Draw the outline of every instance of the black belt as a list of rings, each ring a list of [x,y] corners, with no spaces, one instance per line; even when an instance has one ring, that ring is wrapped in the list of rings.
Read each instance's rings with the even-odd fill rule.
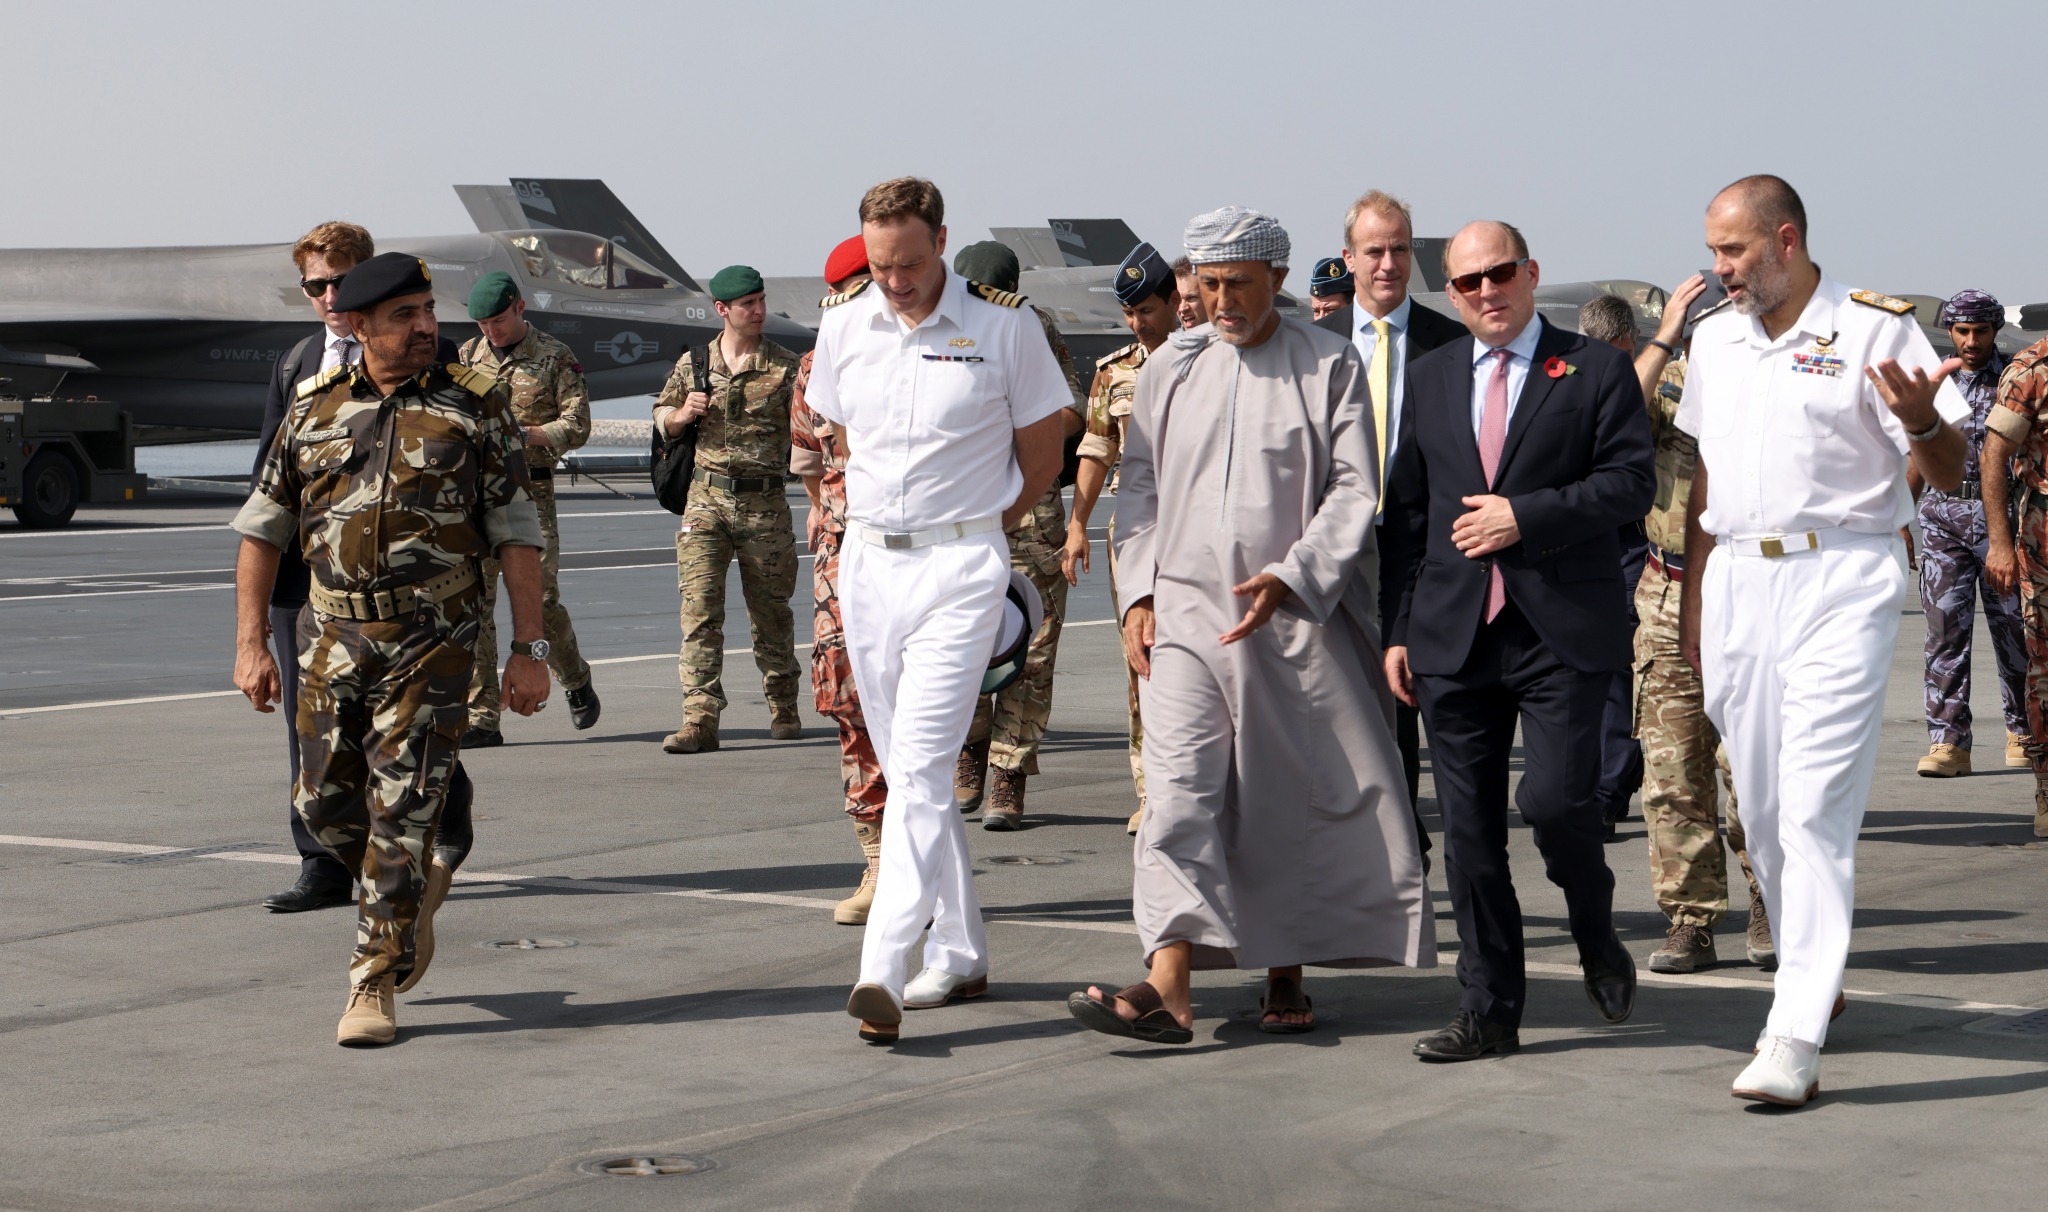
[[[785,483],[781,475],[736,478],[699,468],[693,472],[692,481],[737,494],[756,493],[780,491]]]
[[[528,471],[530,479],[534,480],[551,481],[554,475],[554,468],[550,466],[537,466],[529,465]]]
[[[1954,490],[1947,490],[1935,489],[1934,491],[1947,498],[1958,500],[1982,500],[1982,489],[1981,482],[1976,480],[1963,480]]]

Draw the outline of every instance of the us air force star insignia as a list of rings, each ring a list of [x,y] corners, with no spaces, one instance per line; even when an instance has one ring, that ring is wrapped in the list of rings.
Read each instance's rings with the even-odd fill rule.
[[[952,339],[948,342],[949,346],[955,348],[969,348],[975,346],[975,342],[972,338],[957,337]]]

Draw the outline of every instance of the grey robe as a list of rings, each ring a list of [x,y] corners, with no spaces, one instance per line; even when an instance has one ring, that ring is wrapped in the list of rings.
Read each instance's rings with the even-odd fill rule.
[[[1150,679],[1140,684],[1148,803],[1135,846],[1134,912],[1145,955],[1170,942],[1192,942],[1195,967],[1435,965],[1434,924],[1385,685],[1372,579],[1378,464],[1365,369],[1349,341],[1307,324],[1284,320],[1274,337],[1240,352],[1204,326],[1176,335],[1140,372],[1122,464],[1114,539],[1122,604],[1153,596],[1157,624]],[[1237,624],[1249,604],[1231,588],[1264,570],[1295,591],[1265,627],[1227,648],[1217,638]]]

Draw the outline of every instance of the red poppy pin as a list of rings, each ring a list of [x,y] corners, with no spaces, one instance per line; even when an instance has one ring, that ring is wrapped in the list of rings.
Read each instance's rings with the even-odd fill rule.
[[[1546,360],[1544,367],[1545,371],[1550,378],[1557,379],[1577,373],[1577,367],[1567,363],[1560,357],[1554,356]]]

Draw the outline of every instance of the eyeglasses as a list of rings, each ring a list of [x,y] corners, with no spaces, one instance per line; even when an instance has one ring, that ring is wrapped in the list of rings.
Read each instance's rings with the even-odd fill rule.
[[[1448,280],[1448,284],[1462,294],[1470,294],[1478,291],[1482,279],[1498,285],[1504,285],[1514,280],[1520,267],[1527,264],[1528,257],[1501,263],[1482,270],[1453,277]]]
[[[300,285],[305,294],[310,298],[318,298],[326,294],[329,289],[339,287],[343,281],[345,275],[337,275],[332,277],[313,279],[302,279]]]

